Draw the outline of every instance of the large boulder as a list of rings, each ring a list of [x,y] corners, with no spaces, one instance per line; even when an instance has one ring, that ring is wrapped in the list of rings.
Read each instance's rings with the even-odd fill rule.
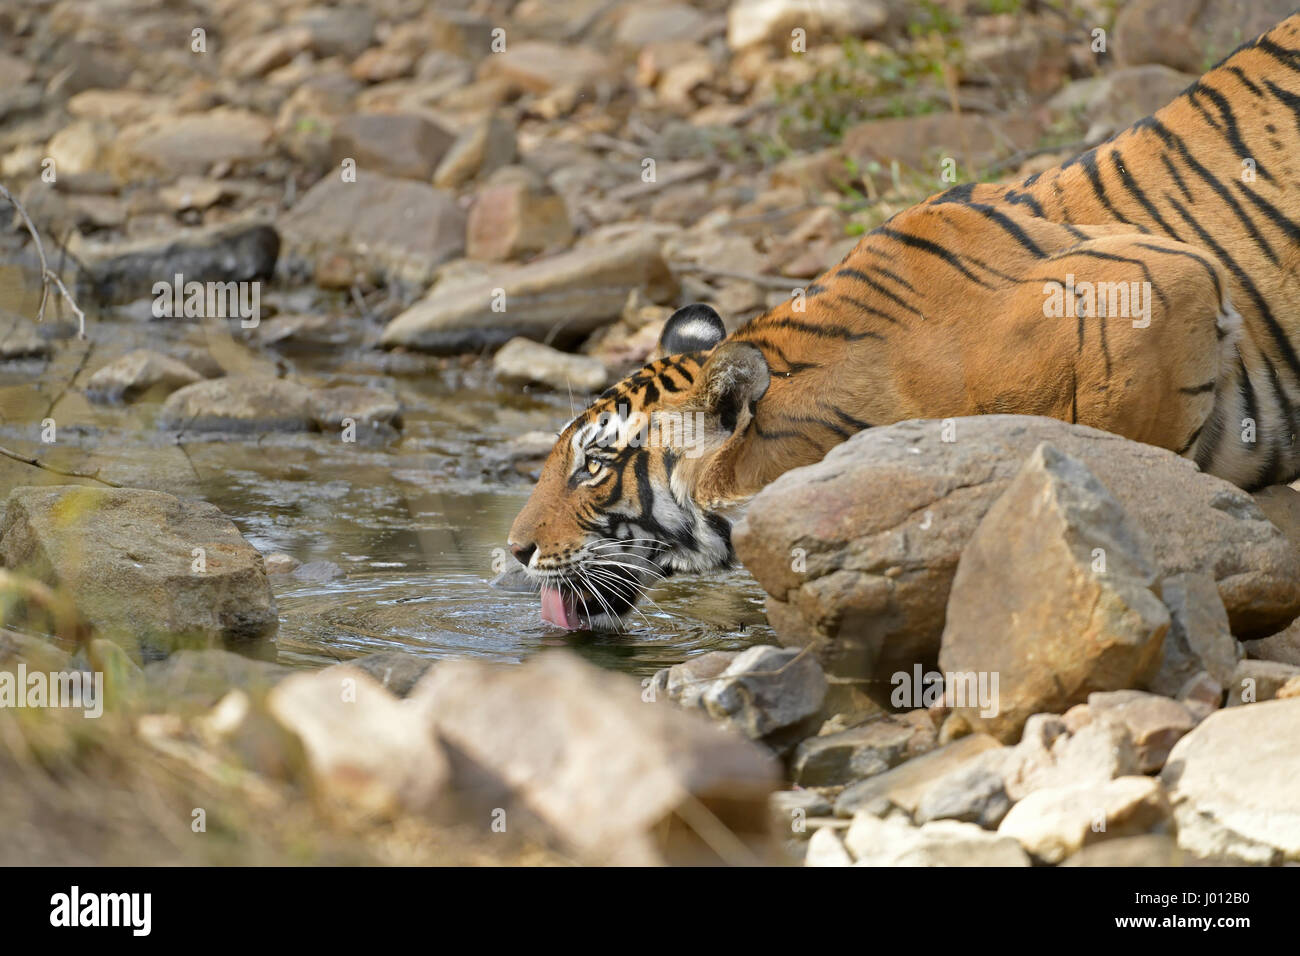
[[[1178,826],[1179,846],[1201,856],[1225,856],[1244,863],[1300,862],[1300,747],[1300,699],[1293,698],[1224,709],[1211,715],[1177,742],[1170,753],[1161,776],[1170,793]]]
[[[40,580],[68,596],[95,631],[145,656],[157,657],[181,644],[198,646],[245,642],[274,635],[279,619],[260,555],[214,505],[147,490],[56,486],[15,488],[9,496],[0,525],[0,565]]]
[[[502,269],[483,277],[436,285],[425,298],[395,317],[382,332],[381,344],[388,347],[402,346],[440,353],[454,353],[498,346],[517,336],[565,344],[579,340],[599,327],[617,320],[632,290],[657,301],[672,297],[677,287],[653,237],[635,236],[623,240],[587,246],[518,267]]]
[[[703,715],[644,701],[635,680],[592,666],[569,652],[546,652],[518,667],[468,660],[438,662],[411,692],[410,699],[442,741],[482,774],[503,784],[511,797],[564,844],[587,860],[639,864],[699,857],[699,836],[712,840],[720,822],[736,833],[753,833],[767,828],[767,800],[780,775],[775,760],[758,746],[709,722]]]
[[[1172,453],[1090,428],[1041,417],[990,415],[941,421],[917,420],[866,430],[831,450],[821,462],[783,475],[757,495],[732,535],[738,555],[768,593],[768,616],[783,642],[798,644],[816,643],[829,672],[861,679],[865,675],[887,680],[890,674],[937,655],[952,581],[962,552],[983,517],[1040,442],[1046,441],[1085,464],[1147,535],[1159,577],[1200,570],[1213,576],[1234,632],[1243,637],[1277,632],[1300,612],[1300,555],[1245,492]]]
[[[958,700],[953,712],[967,724],[1009,741],[1017,739],[1026,719],[1038,712],[1060,712],[1096,691],[1112,691],[1143,684],[1155,673],[1171,617],[1152,589],[1157,573],[1146,536],[1088,468],[1045,442],[1032,453],[1018,475],[983,518],[963,552],[952,585],[939,659],[944,674],[998,674],[1000,691],[993,707]]]
[[[318,265],[337,257],[346,259],[356,271],[373,270],[389,278],[417,284],[427,283],[438,265],[464,251],[466,217],[452,195],[421,182],[389,177],[362,167],[357,173],[355,182],[344,181],[338,170],[315,185],[277,223],[286,244],[286,257]]]

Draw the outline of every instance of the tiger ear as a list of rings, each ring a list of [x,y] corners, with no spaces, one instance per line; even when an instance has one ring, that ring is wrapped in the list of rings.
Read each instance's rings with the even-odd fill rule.
[[[706,412],[716,416],[723,430],[729,433],[736,431],[742,413],[765,394],[770,382],[770,371],[764,355],[758,347],[748,342],[730,342],[720,347],[707,361],[702,371],[699,403]]]
[[[662,331],[658,346],[659,355],[664,356],[710,350],[725,338],[726,332],[722,319],[714,309],[707,305],[697,303],[679,309],[668,319]]]

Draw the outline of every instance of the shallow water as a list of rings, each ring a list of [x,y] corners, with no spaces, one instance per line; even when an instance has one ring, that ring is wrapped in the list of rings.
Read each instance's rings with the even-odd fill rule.
[[[0,363],[0,433],[6,446],[71,470],[99,473],[115,482],[204,498],[222,509],[262,553],[285,552],[307,565],[295,574],[271,577],[282,622],[272,655],[289,664],[312,666],[393,648],[433,658],[465,656],[516,662],[547,646],[568,646],[601,665],[641,675],[711,649],[737,649],[773,639],[763,614],[761,590],[743,570],[667,580],[619,635],[567,634],[540,621],[538,596],[498,590],[488,583],[510,558],[502,548],[510,522],[527,497],[530,483],[505,453],[511,440],[531,432],[555,433],[572,415],[569,396],[524,393],[495,384],[484,362],[446,369],[421,356],[389,355],[367,347],[379,328],[343,314],[336,320],[350,344],[284,354],[258,345],[253,333],[231,325],[91,315],[88,344],[60,337],[50,359]],[[117,355],[147,346],[181,357],[207,352],[228,363],[280,367],[308,384],[372,384],[396,389],[404,405],[402,434],[386,445],[349,444],[327,434],[177,439],[156,427],[157,401],[107,407],[90,403],[79,391],[89,374]],[[6,485],[60,480],[14,464],[3,471]],[[11,284],[0,288],[0,307],[34,314],[32,294],[17,297]],[[60,436],[55,446],[39,444],[39,421],[54,417]],[[48,321],[44,334],[73,328]]]

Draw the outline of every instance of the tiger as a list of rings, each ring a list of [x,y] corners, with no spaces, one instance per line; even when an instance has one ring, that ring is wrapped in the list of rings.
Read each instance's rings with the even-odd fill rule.
[[[864,237],[841,261],[793,297],[727,334],[723,319],[709,305],[689,304],[666,320],[653,361],[603,393],[561,431],[532,493],[510,528],[507,545],[541,593],[542,620],[567,629],[618,630],[653,583],[671,574],[701,572],[734,564],[730,528],[752,496],[784,472],[819,461],[831,447],[866,429],[910,419],[943,419],[994,413],[1048,416],[1168,449],[1248,491],[1300,475],[1296,430],[1300,396],[1300,237],[1296,163],[1300,161],[1300,15],[1294,15],[1232,53],[1159,111],[1056,167],[1009,184],[973,183],[954,186],[896,214]],[[658,417],[684,426],[653,431],[639,426]]]

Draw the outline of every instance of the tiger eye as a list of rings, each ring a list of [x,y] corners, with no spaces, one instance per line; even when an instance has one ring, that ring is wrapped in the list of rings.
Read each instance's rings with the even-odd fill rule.
[[[595,476],[600,472],[603,466],[597,459],[592,459],[587,462],[586,469],[590,475]]]

